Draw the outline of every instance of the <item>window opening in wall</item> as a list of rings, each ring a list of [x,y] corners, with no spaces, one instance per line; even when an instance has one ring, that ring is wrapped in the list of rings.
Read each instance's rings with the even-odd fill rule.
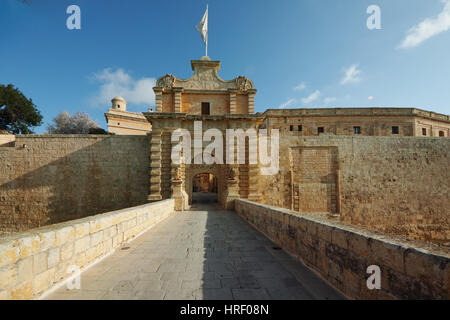
[[[392,126],[392,134],[399,134],[399,127],[397,126]]]
[[[425,136],[427,135],[427,131],[426,128],[422,128],[422,135]]]
[[[318,127],[318,134],[323,133],[324,133],[324,127]]]
[[[353,126],[354,134],[361,134],[361,127],[359,126],[355,126],[354,128]]]
[[[210,103],[208,102],[202,102],[201,107],[202,108],[201,113],[203,115],[210,115]]]

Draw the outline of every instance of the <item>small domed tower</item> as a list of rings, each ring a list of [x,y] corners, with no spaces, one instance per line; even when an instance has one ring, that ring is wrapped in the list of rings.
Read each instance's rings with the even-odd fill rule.
[[[125,100],[121,97],[120,96],[116,96],[111,100],[112,104],[112,109],[120,111],[126,111],[126,108],[127,104]]]

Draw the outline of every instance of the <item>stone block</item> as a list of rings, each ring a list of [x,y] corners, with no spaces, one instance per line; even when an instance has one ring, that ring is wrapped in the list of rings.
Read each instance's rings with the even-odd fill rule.
[[[14,263],[19,259],[20,253],[19,244],[17,240],[8,240],[0,242],[0,267],[10,264]]]
[[[74,225],[75,231],[75,235],[76,239],[78,239],[84,237],[89,234],[90,230],[90,223],[88,222],[84,222],[82,223],[78,223]]]
[[[91,239],[92,238],[88,235],[84,237],[76,240],[75,241],[74,247],[75,253],[76,254],[86,251],[90,246]]]
[[[0,300],[10,300],[10,295],[8,291],[6,290],[0,290]]]
[[[39,253],[38,253],[33,256],[33,274],[35,274],[35,275],[43,272],[48,269],[48,260],[47,251]]]
[[[60,246],[65,244],[69,241],[73,240],[75,236],[75,231],[74,227],[70,226],[66,226],[68,227],[64,227],[57,230],[55,230],[56,244],[56,245]]]
[[[40,247],[40,238],[38,235],[34,234],[30,234],[22,237],[18,239],[19,246],[20,250],[20,258],[25,258],[39,251]]]
[[[55,247],[48,250],[48,268],[51,268],[57,265],[60,261],[60,249],[59,247]]]
[[[371,251],[369,241],[369,239],[365,236],[354,233],[349,233],[347,238],[348,242],[348,249],[358,254],[367,258],[370,255]]]
[[[46,271],[39,274],[34,277],[34,294],[36,295],[41,293],[44,291],[49,289],[52,285],[54,281],[55,273],[55,268],[51,268],[53,269],[46,270]]]
[[[448,283],[448,279],[449,275],[448,271],[449,259],[444,257],[439,256],[428,253],[421,252],[417,250],[413,249],[409,249],[405,251],[404,258],[404,264],[406,273],[410,276],[416,278],[425,279],[430,282],[432,282],[444,289],[446,283]]]
[[[394,244],[374,239],[370,241],[370,254],[369,261],[380,266],[381,267],[383,265],[403,273],[405,271],[404,256],[404,249],[400,246]]]
[[[24,259],[19,260],[17,263],[17,273],[18,271],[17,278],[17,284],[20,284],[30,280],[33,278],[33,258],[32,256]]]
[[[15,286],[17,282],[17,266],[15,265],[5,265],[7,266],[0,267],[0,286],[2,289],[6,289],[11,288]]]
[[[19,285],[13,289],[11,291],[10,298],[14,300],[28,300],[32,298],[33,296],[33,280],[29,280],[29,281],[24,282]]]
[[[61,247],[61,261],[67,261],[72,258],[74,251],[74,242],[69,242],[67,243]]]
[[[332,239],[332,243],[344,249],[347,249],[348,247],[347,236],[349,233],[343,230],[338,228],[334,228],[331,235]]]
[[[91,247],[95,247],[98,244],[103,241],[103,231],[99,231],[94,233],[93,232],[90,236],[91,243],[90,241],[90,243]]]
[[[54,231],[52,230],[48,230],[46,231],[42,231],[38,233],[38,234],[40,238],[40,250],[43,251],[56,245],[56,235]]]

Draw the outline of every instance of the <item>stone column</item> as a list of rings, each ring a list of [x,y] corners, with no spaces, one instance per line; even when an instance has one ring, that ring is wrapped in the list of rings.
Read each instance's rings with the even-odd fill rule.
[[[238,168],[233,166],[228,169],[229,170],[227,174],[225,176],[226,182],[225,203],[225,208],[228,210],[233,210],[234,208],[234,200],[240,198],[239,194],[238,175]]]
[[[255,150],[253,151],[257,154],[251,154],[252,149],[249,145],[249,160],[254,156],[257,160],[255,165],[249,162],[248,169],[248,200],[257,202],[261,200],[261,196],[259,193],[259,188],[258,183],[260,174],[259,159],[258,150],[258,146],[256,146]],[[259,142],[258,139],[257,137],[256,141],[257,145]],[[257,128],[255,128],[257,132]]]
[[[236,114],[236,110],[237,90],[235,89],[229,89],[230,107],[230,114]]]
[[[175,206],[174,206],[176,211],[183,211],[189,209],[188,196],[186,192],[184,187],[182,170],[181,166],[173,165],[171,186],[172,188],[172,197],[175,201]]]
[[[150,192],[147,200],[151,202],[158,201],[162,199],[161,190],[161,166],[162,138],[162,131],[158,128],[154,128],[151,133],[150,152]]]
[[[249,89],[248,92],[248,114],[253,114],[254,112],[254,100],[256,92],[256,89]]]
[[[155,88],[153,88],[155,95],[155,112],[162,112],[162,88],[153,87]]]
[[[177,113],[181,113],[181,96],[183,89],[184,88],[173,88],[174,96],[174,112]]]

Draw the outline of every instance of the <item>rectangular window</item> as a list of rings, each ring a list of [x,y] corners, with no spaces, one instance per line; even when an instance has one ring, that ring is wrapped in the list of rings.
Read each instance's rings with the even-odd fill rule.
[[[392,134],[399,134],[399,127],[397,126],[392,126]]]
[[[353,126],[354,132],[354,134],[361,134],[361,127],[359,126],[355,126],[354,128]]]
[[[298,131],[301,132],[302,130],[302,125],[298,125]]]
[[[210,115],[210,103],[208,102],[202,102],[201,108],[202,106],[201,114],[204,115]]]
[[[324,127],[318,127],[318,134],[323,133],[324,133]]]
[[[293,131],[293,125],[290,125],[290,131]]]
[[[422,135],[425,136],[427,135],[427,131],[426,128],[422,128]]]
[[[444,131],[439,131],[439,137],[444,137],[445,136]]]

